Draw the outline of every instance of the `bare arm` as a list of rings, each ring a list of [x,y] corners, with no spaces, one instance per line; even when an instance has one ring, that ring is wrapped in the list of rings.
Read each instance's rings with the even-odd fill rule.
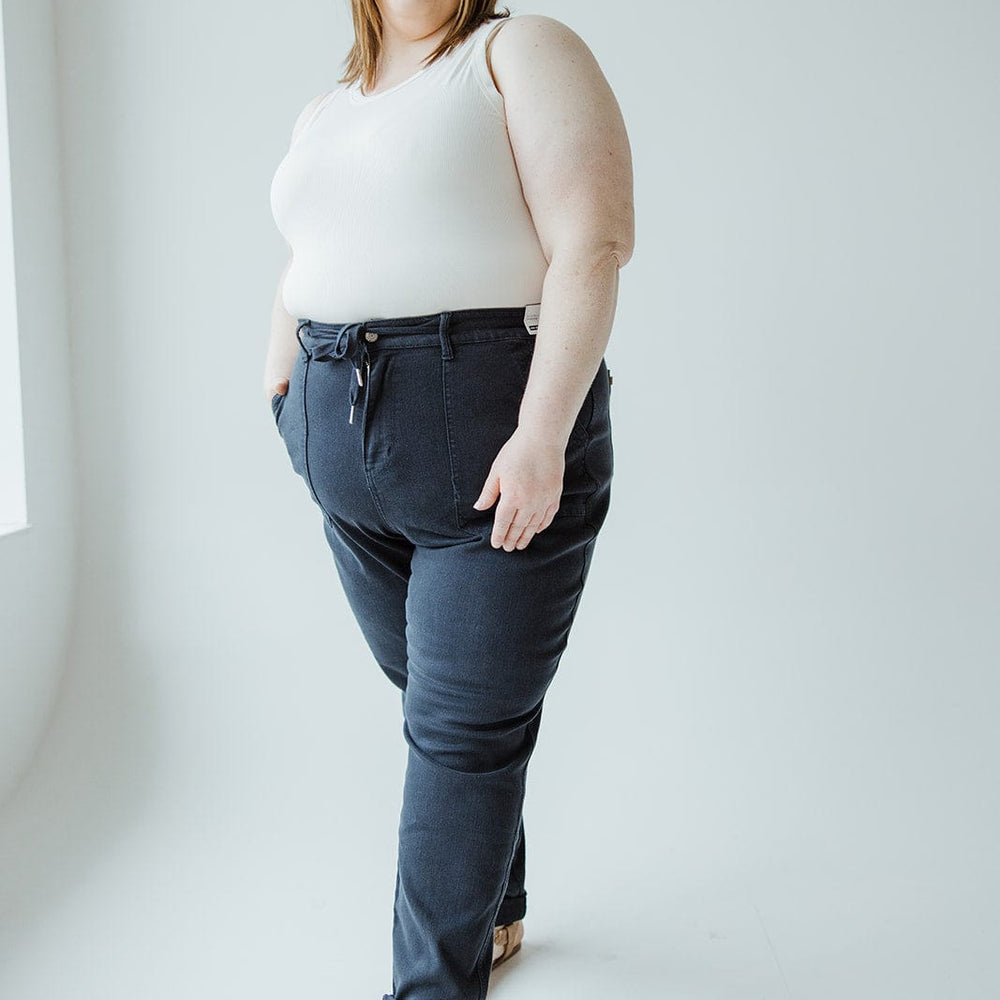
[[[609,340],[617,302],[619,268],[630,259],[634,238],[633,188],[631,150],[619,105],[593,54],[579,36],[561,22],[541,15],[525,15],[512,19],[494,38],[491,67],[504,98],[509,135],[524,193],[549,266],[545,277],[535,353],[519,416],[520,425],[564,448]]]
[[[272,308],[270,337],[265,364],[263,390],[267,400],[277,393],[286,394],[288,387],[288,379],[300,345],[296,336],[297,318],[290,315],[284,308],[282,296],[285,279],[292,261],[292,252],[289,246],[289,258],[281,275]],[[293,128],[290,145],[294,143],[298,135],[326,94],[321,94],[314,98],[299,115]]]
[[[558,508],[564,472],[564,454],[572,428],[600,365],[610,335],[617,304],[619,270],[631,256],[634,237],[633,181],[630,146],[620,108],[593,54],[580,37],[563,23],[543,15],[522,15],[510,19],[493,38],[491,58],[493,77],[503,96],[508,132],[522,187],[548,266],[544,280],[536,344],[515,432],[497,456],[475,507],[486,510],[499,496],[491,542],[495,546],[525,548],[533,534],[549,526]]]

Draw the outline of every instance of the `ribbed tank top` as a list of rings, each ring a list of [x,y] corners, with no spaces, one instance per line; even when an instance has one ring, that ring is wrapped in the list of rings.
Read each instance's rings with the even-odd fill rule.
[[[271,207],[275,223],[292,250],[292,261],[284,282],[283,305],[291,316],[330,323],[425,314],[466,308],[516,306],[540,302],[547,263],[522,190],[507,131],[502,97],[492,81],[486,61],[486,41],[498,22],[488,20],[448,54],[389,89],[365,97],[358,82],[332,90],[321,101],[278,166],[271,185]]]

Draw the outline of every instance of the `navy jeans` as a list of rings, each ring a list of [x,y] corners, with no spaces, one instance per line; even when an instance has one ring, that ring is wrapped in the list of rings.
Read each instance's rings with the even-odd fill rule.
[[[589,570],[596,538],[608,512],[613,464],[609,406],[611,379],[603,358],[568,438],[563,496],[553,522],[522,550],[494,549],[490,541],[496,504],[481,512],[473,507],[497,452],[514,431],[536,340],[524,325],[524,307],[496,307],[336,324],[299,320],[299,345],[287,393],[273,396],[272,410],[291,462],[323,516],[325,535],[351,608],[380,669],[401,692],[407,757],[399,830],[393,929],[393,991],[382,1000],[484,1000],[491,971],[493,927],[523,917],[526,909],[523,804],[527,766],[537,739],[544,697],[564,649]]]

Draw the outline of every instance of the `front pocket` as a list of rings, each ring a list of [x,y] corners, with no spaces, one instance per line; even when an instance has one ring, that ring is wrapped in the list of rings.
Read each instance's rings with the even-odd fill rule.
[[[277,423],[287,392],[284,394],[280,393],[276,393],[272,396],[271,403],[272,413],[276,423]]]
[[[518,413],[528,379],[535,342],[524,337],[510,340],[457,344],[452,359],[442,359],[447,432],[457,524],[460,529],[487,530],[495,519],[496,503],[486,510],[476,510],[472,505],[479,496],[496,455],[518,427]],[[587,436],[586,430],[593,408],[592,389],[582,405],[567,443],[564,487],[556,517],[581,516],[585,509],[585,500],[592,486],[583,462]]]
[[[289,376],[289,383],[285,394],[275,393],[272,397],[272,410],[279,435],[284,442],[293,470],[304,479],[305,467],[305,442],[304,393],[307,370],[307,358],[304,352],[300,351],[296,358]]]

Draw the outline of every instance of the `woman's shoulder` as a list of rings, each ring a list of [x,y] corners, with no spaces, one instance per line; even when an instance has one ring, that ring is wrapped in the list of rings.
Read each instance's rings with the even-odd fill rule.
[[[547,15],[537,14],[518,14],[489,22],[493,26],[502,29],[492,33],[494,44],[498,43],[500,38],[506,38],[505,46],[534,45],[544,36],[545,40],[579,38],[576,32],[564,22]]]
[[[495,22],[499,27],[488,40],[487,59],[498,87],[503,92],[503,80],[522,73],[539,59],[539,52],[550,62],[566,61],[571,63],[583,53],[592,54],[583,39],[566,23],[550,16],[539,14],[517,14]]]

